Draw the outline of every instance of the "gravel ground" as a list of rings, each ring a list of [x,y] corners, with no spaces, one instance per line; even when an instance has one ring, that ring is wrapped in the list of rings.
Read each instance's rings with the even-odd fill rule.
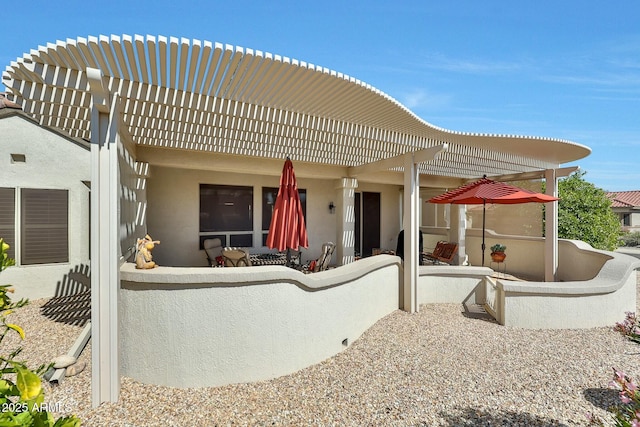
[[[122,379],[121,400],[116,404],[104,404],[92,410],[90,396],[90,342],[80,358],[88,367],[79,375],[67,378],[57,387],[47,387],[47,401],[64,413],[76,413],[86,426],[316,425],[350,425],[495,426],[562,426],[587,425],[586,414],[593,413],[607,420],[611,418],[606,408],[617,401],[617,393],[609,387],[614,367],[621,369],[636,379],[640,379],[640,348],[609,328],[539,331],[504,327],[490,321],[465,316],[459,304],[423,305],[418,314],[397,311],[380,320],[347,349],[334,357],[291,375],[264,382],[209,388],[178,389],[141,384],[127,377]],[[20,357],[34,367],[66,352],[82,328],[52,321],[40,313],[47,300],[37,300],[11,315],[11,321],[24,327],[27,334]]]

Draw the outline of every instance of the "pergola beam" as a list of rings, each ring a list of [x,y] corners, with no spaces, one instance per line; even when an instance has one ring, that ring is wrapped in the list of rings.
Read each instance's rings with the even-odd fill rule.
[[[384,171],[405,166],[406,154],[400,155],[358,166],[348,168],[348,173],[350,177],[356,177],[359,175]],[[427,162],[436,159],[440,154],[448,149],[448,145],[447,143],[413,152],[413,163],[416,164]]]
[[[523,173],[513,174],[494,176],[489,176],[487,177],[495,181],[505,182],[506,181],[523,181],[528,180],[541,179],[546,177],[546,170],[541,170],[539,171],[527,172]],[[568,176],[572,173],[580,169],[580,166],[571,166],[569,167],[558,168],[554,169],[556,178],[560,178]]]

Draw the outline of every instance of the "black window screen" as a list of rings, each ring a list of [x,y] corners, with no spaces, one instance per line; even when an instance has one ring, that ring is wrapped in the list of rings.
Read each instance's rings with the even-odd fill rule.
[[[262,231],[268,231],[269,229],[276,200],[279,188],[275,187],[262,187]],[[306,225],[306,189],[298,189],[298,192],[300,199],[305,220]]]
[[[68,190],[37,189],[21,189],[21,261],[23,265],[29,264],[60,263],[69,261],[68,238]]]
[[[253,231],[253,188],[246,186],[238,186],[218,185],[200,184],[200,232]]]
[[[15,258],[15,188],[0,188],[0,236],[10,247],[7,255],[11,258]]]

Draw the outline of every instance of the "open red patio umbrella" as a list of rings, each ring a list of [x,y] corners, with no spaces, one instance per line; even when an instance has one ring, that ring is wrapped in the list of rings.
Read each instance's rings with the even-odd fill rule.
[[[275,203],[266,243],[269,248],[276,248],[280,251],[287,250],[287,261],[290,261],[290,250],[293,249],[297,251],[301,247],[308,248],[308,240],[301,202],[298,191],[297,183],[292,162],[287,156],[281,176],[279,190]]]
[[[552,202],[560,199],[541,193],[534,192],[501,182],[494,181],[486,178],[486,176],[479,180],[466,184],[456,189],[447,192],[441,195],[429,199],[429,203],[450,204],[483,204],[482,259],[482,265],[484,265],[485,245],[485,223],[486,203],[501,204],[542,203]]]

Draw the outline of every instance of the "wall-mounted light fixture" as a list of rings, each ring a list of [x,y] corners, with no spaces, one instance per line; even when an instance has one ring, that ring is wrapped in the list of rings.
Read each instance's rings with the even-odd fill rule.
[[[330,202],[329,205],[329,211],[330,213],[334,213],[335,211],[335,206],[333,202]]]

